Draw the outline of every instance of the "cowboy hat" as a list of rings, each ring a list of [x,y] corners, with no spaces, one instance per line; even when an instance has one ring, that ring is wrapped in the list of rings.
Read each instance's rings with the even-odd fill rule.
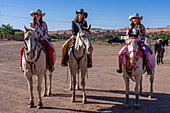
[[[43,12],[39,9],[35,10],[37,11],[31,11],[30,14],[32,16],[35,14],[41,14],[43,18],[43,16],[47,13],[41,13]]]
[[[130,15],[129,18],[130,21],[135,18],[139,19],[140,21],[144,18],[143,17],[142,15],[140,18],[138,13],[134,13],[134,15]]]
[[[88,17],[88,13],[86,11],[85,13],[83,9],[78,10],[80,11],[76,11],[76,14],[81,13],[85,15],[85,19],[86,18]]]

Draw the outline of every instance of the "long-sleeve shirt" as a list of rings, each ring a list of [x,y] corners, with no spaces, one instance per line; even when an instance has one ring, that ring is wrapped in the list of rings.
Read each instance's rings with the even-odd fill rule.
[[[142,27],[143,33],[141,37],[141,34],[139,32],[139,28],[140,27],[136,26],[131,29],[131,31],[128,30],[130,30],[130,26],[127,28],[126,35],[130,37],[138,37],[140,41],[143,37],[144,40],[146,36],[146,30],[143,24]]]
[[[48,36],[48,28],[46,22],[42,21],[42,24],[41,29],[42,29],[44,33],[43,37],[40,38],[46,39]],[[40,23],[38,22],[37,23],[40,27]],[[31,27],[32,27],[31,23],[30,26]]]
[[[77,34],[79,31],[80,27],[80,23],[75,23],[73,20],[72,22],[72,34],[73,36],[77,36]],[[87,23],[86,20],[84,24],[82,24],[82,27],[86,27],[87,29],[88,25],[87,27]]]

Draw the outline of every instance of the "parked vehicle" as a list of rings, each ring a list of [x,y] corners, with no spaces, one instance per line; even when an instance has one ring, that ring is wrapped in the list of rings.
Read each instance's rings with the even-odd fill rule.
[[[121,40],[118,38],[113,38],[111,39],[107,39],[107,42],[110,43],[116,43],[114,42],[118,43],[122,43],[120,44],[125,43],[125,40]]]

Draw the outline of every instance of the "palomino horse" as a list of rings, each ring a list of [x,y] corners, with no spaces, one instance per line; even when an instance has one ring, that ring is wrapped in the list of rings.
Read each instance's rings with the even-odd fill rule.
[[[139,38],[129,38],[127,41],[127,50],[123,55],[122,59],[123,67],[123,77],[125,82],[126,88],[126,93],[124,105],[126,107],[128,107],[129,101],[129,78],[136,82],[135,91],[136,95],[135,104],[135,108],[138,108],[139,106],[139,94],[141,90],[142,92],[142,74],[145,72],[146,68],[143,68],[143,62],[142,51],[140,49],[140,45],[138,39]],[[151,86],[150,95],[152,95],[153,91],[153,80],[154,74],[153,72],[151,79],[150,78]],[[152,61],[153,65],[155,64],[154,53],[152,55]],[[139,91],[139,85],[141,85],[140,89]],[[156,69],[152,70],[155,71],[155,70]],[[153,67],[155,67],[154,65]]]
[[[81,102],[86,103],[87,99],[86,101],[85,84],[85,76],[87,72],[87,50],[90,48],[92,48],[91,39],[91,34],[89,30],[90,30],[91,24],[87,29],[83,28],[80,24],[80,29],[77,35],[76,41],[75,42],[72,48],[70,49],[69,54],[69,68],[71,76],[72,88],[73,88],[71,101],[74,102],[75,102],[75,94],[76,78],[76,74],[77,70],[79,72],[80,70],[81,74],[81,84],[83,88],[83,101]]]
[[[37,88],[39,96],[39,104],[38,102],[37,107],[38,109],[42,107],[43,105],[42,106],[41,90],[41,86],[43,78],[44,76],[45,82],[45,89],[44,96],[47,95],[48,92],[47,83],[46,70],[47,72],[46,65],[46,54],[44,50],[44,48],[41,44],[38,38],[37,32],[37,28],[35,29],[29,29],[24,26],[24,39],[25,45],[24,52],[22,60],[22,67],[24,71],[24,74],[28,82],[28,86],[30,93],[30,101],[28,105],[29,108],[34,106],[34,103],[33,98],[34,100],[33,91],[33,83],[32,76],[35,75],[38,77],[38,84]],[[52,71],[49,75],[50,77],[50,83],[49,94],[51,94]],[[54,63],[56,59],[55,50],[54,48],[54,50]]]

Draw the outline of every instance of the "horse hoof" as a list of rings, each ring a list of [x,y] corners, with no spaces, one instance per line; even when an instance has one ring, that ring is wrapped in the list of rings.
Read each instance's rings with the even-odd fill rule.
[[[87,99],[83,99],[82,103],[85,104],[87,103]]]
[[[127,108],[130,106],[127,104],[123,104],[124,107]]]
[[[32,108],[34,106],[34,102],[32,101],[28,104],[28,108]]]
[[[76,87],[76,90],[80,90],[80,87]]]
[[[72,98],[71,101],[72,103],[75,102],[75,98]]]
[[[49,95],[52,95],[51,91],[50,90]]]
[[[42,102],[39,102],[39,104],[37,104],[37,109],[41,109],[43,106]]]
[[[137,109],[141,106],[139,104],[135,104],[134,108]]]
[[[43,97],[47,97],[47,94],[44,94]]]

